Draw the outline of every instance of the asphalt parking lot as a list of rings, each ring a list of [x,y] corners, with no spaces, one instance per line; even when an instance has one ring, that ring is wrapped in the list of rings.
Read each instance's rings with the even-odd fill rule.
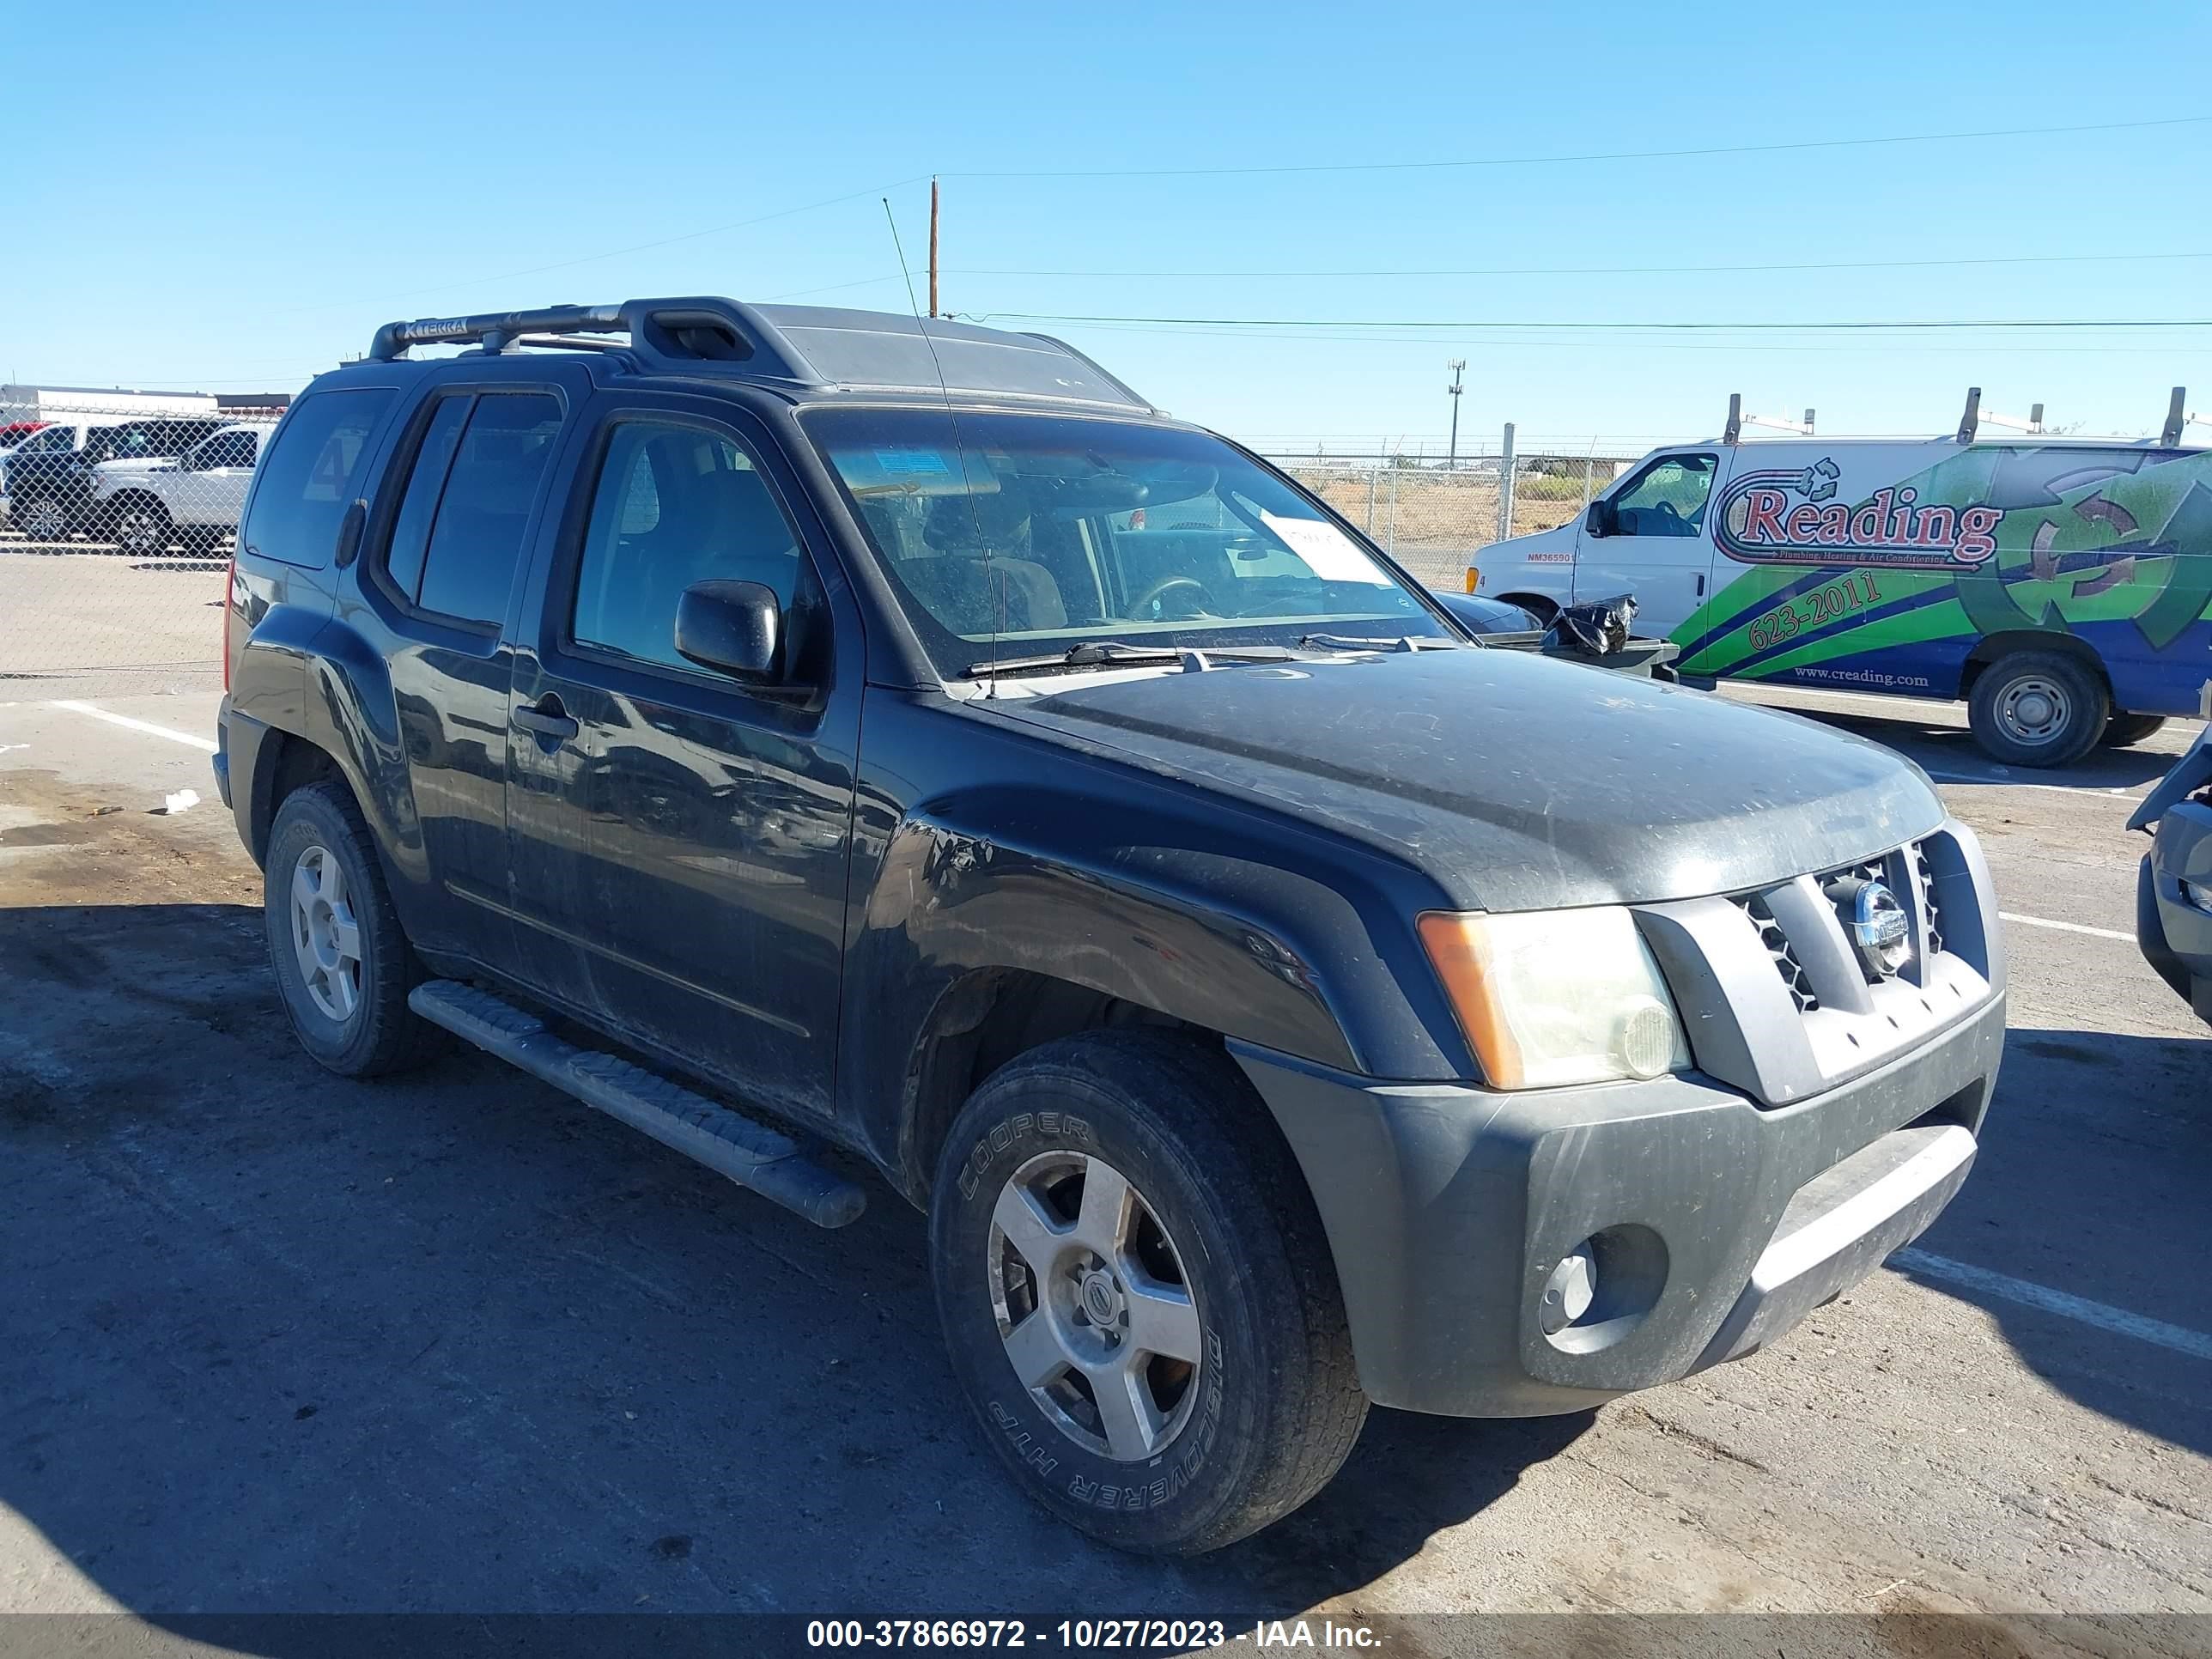
[[[1029,1508],[976,1443],[941,1352],[923,1261],[923,1222],[878,1186],[860,1224],[823,1233],[489,1059],[460,1056],[398,1082],[356,1085],[322,1074],[292,1042],[267,975],[258,884],[207,772],[214,690],[103,696],[24,678],[1,684],[0,786],[0,1611],[133,1613],[157,1625],[195,1613],[782,1613],[1219,1618],[1232,1628],[1304,1613],[1364,1622],[1401,1652],[1492,1651],[1468,1612],[1874,1613],[1875,1651],[1915,1651],[1915,1619],[1949,1612],[2025,1646],[2039,1615],[2212,1612],[2212,1036],[2140,961],[2130,935],[2137,837],[2123,823],[2195,726],[2056,774],[2007,774],[1978,754],[1953,707],[1767,693],[1911,754],[1984,840],[2008,916],[2012,1036],[1978,1169],[1920,1245],[1765,1353],[1589,1415],[1528,1423],[1453,1422],[1379,1411],[1334,1486],[1286,1523],[1210,1559],[1162,1565],[1101,1550]],[[2207,1626],[2176,1619],[2130,1637],[2184,1652]]]

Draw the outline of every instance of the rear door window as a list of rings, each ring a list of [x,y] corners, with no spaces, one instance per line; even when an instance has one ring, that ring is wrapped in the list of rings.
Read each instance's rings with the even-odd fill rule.
[[[313,569],[328,564],[345,510],[361,492],[372,438],[396,394],[392,388],[325,390],[302,399],[282,428],[261,470],[240,543],[242,551]]]
[[[404,556],[398,532],[427,518],[427,531],[413,601],[422,609],[468,622],[495,625],[502,620],[541,482],[550,464],[562,426],[562,405],[549,393],[496,392],[447,401],[471,404],[463,420],[441,407],[434,413],[395,528],[394,558]],[[431,505],[429,501],[441,421],[456,431]],[[387,562],[394,583],[405,592],[404,566]]]

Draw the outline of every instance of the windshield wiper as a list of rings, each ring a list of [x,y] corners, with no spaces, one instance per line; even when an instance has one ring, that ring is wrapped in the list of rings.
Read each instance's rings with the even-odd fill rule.
[[[1462,641],[1441,636],[1431,638],[1405,636],[1388,638],[1364,638],[1316,633],[1300,637],[1300,647],[1335,651],[1370,651],[1413,652],[1427,649],[1462,648]]]
[[[1286,647],[1273,646],[1192,648],[1136,646],[1116,641],[1081,641],[1064,653],[974,663],[963,671],[963,678],[988,678],[1004,675],[1044,672],[1078,668],[1166,666],[1205,667],[1209,660],[1232,662],[1274,662],[1291,659],[1295,653]]]

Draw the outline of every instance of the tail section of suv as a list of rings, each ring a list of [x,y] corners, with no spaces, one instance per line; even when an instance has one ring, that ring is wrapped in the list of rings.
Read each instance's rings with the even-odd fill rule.
[[[981,1432],[1024,1491],[1095,1537],[1149,1552],[1212,1549],[1287,1514],[1334,1474],[1371,1402],[1471,1416],[1571,1412],[1753,1352],[1924,1229],[1968,1175],[2002,1044],[2004,969],[1994,899],[1976,842],[1909,763],[1790,716],[1483,645],[1341,519],[1255,456],[1163,413],[1059,342],[934,320],[698,298],[394,325],[295,403],[253,477],[231,584],[217,780],[264,878],[272,970],[301,1042],[332,1070],[359,1076],[425,1062],[458,1034],[826,1225],[856,1215],[867,1193],[818,1152],[846,1148],[927,1213],[939,1318]],[[430,342],[475,348],[436,362],[408,356]]]

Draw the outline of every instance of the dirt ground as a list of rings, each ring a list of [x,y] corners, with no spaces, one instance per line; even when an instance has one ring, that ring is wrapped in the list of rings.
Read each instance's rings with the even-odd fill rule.
[[[2006,775],[1972,750],[1949,707],[1774,694],[1911,753],[1984,838],[2008,914],[2014,1030],[1981,1160],[1962,1195],[1917,1249],[1753,1358],[1591,1413],[1531,1423],[1455,1422],[1379,1411],[1335,1484],[1289,1522],[1216,1556],[1179,1565],[1113,1555],[1036,1513],[1006,1484],[971,1431],[938,1341],[918,1217],[878,1183],[860,1224],[822,1233],[599,1115],[478,1055],[374,1085],[331,1079],[295,1047],[270,988],[259,886],[207,773],[213,695],[68,699],[0,706],[0,1612],[131,1614],[106,1629],[177,1638],[204,1614],[781,1613],[1220,1619],[1231,1632],[1303,1614],[1370,1631],[1387,1653],[1803,1650],[1816,1630],[1856,1652],[2203,1651],[2212,1580],[2212,1036],[2142,964],[2129,937],[2137,838],[2122,823],[2187,732],[2059,774]],[[314,1650],[262,1631],[195,1650]],[[1735,1616],[1642,1625],[1562,1622],[1581,1614]],[[1852,1616],[1849,1624],[1757,1624],[1752,1614]]]

